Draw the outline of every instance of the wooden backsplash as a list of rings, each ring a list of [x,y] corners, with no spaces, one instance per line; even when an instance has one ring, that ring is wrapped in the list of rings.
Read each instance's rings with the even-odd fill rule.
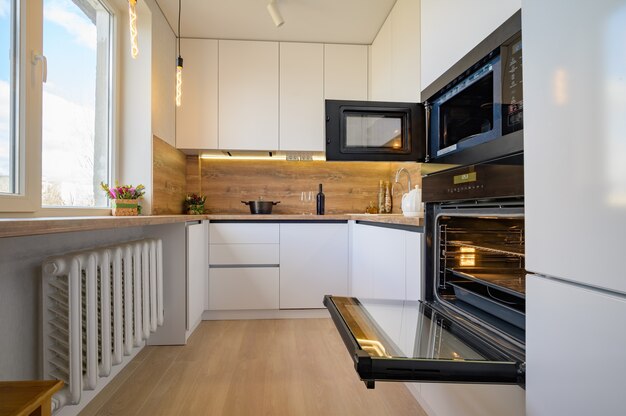
[[[275,206],[273,212],[281,214],[296,214],[304,211],[315,212],[315,205],[304,208],[300,200],[301,191],[313,191],[316,195],[319,183],[323,183],[323,188],[326,199],[326,213],[362,213],[370,201],[377,205],[378,184],[381,179],[392,183],[397,169],[403,167],[410,171],[412,183],[421,185],[420,164],[416,163],[362,162],[340,162],[308,161],[304,162],[199,159],[194,156],[187,156],[187,192],[200,192],[207,196],[206,208],[209,213],[247,213],[250,209],[240,201],[256,200],[261,197],[266,200],[281,201],[279,205]],[[394,212],[400,212],[400,201],[402,189],[398,189],[394,198]],[[400,181],[406,193],[406,179],[404,174]]]
[[[158,215],[179,214],[183,214],[183,202],[187,186],[186,181],[186,156],[181,152],[156,136],[153,136],[153,173],[152,196],[152,215]]]

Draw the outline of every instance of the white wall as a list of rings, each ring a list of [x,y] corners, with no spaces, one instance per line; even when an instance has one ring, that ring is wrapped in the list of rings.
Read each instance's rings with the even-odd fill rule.
[[[421,0],[421,86],[422,90],[436,79],[520,8],[522,0]]]
[[[139,238],[143,232],[141,228],[57,234],[50,236],[41,236],[6,238],[0,238],[0,380],[39,379],[40,326],[41,264],[46,257],[94,247],[107,245],[120,241],[127,241]]]

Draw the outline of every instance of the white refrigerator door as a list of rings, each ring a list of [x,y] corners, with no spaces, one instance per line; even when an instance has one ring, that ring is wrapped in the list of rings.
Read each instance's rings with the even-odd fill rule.
[[[545,275],[559,277],[601,288],[626,293],[626,279],[624,275],[624,262],[626,226],[626,55],[626,1],[620,0],[586,1],[556,0],[522,0],[524,78],[524,117],[526,240],[527,270]]]
[[[626,414],[626,404],[624,388],[624,379],[626,372],[626,297],[588,289],[574,284],[565,283],[534,275],[527,275],[527,309],[526,352],[527,364],[526,411],[528,416],[587,416],[591,415],[616,416]]]

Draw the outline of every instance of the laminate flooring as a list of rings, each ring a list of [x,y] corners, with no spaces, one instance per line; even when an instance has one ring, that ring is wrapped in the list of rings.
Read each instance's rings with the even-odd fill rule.
[[[185,346],[151,346],[144,348],[92,402],[81,412],[80,416],[103,415],[196,415],[237,416],[253,415],[282,416],[318,415],[331,416],[401,415],[422,416],[426,415],[403,383],[377,383],[375,390],[368,390],[358,378],[348,353],[330,319],[203,321]]]

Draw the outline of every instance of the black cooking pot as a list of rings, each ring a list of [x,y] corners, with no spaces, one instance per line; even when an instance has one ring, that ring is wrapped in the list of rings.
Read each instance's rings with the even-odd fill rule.
[[[271,214],[273,206],[279,204],[280,202],[258,200],[256,201],[240,201],[244,204],[249,206],[251,214]]]

